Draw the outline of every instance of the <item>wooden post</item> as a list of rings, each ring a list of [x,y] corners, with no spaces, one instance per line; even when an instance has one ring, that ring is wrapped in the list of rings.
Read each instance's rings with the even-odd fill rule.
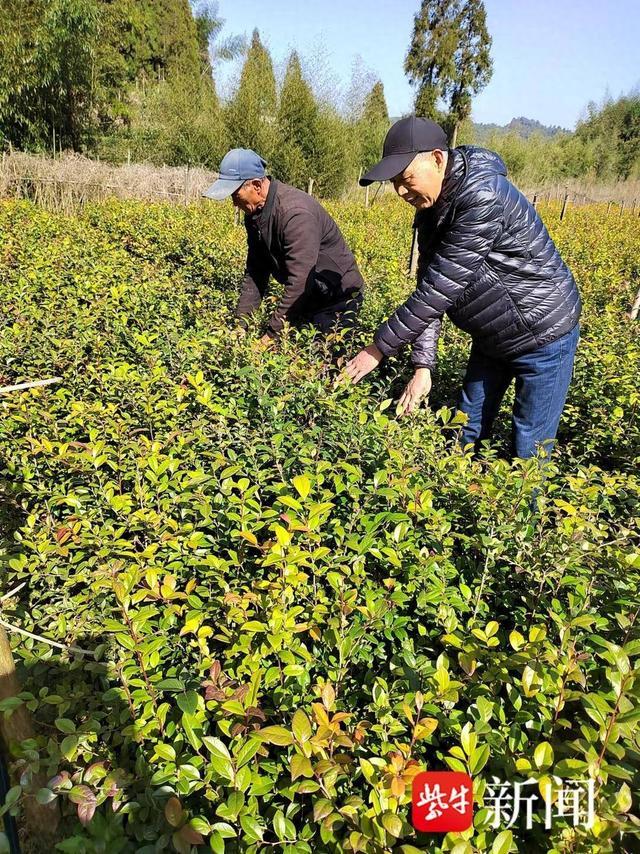
[[[412,277],[416,276],[419,251],[418,253],[418,232],[416,227],[413,230],[409,266],[409,272]]]
[[[562,221],[565,215],[566,210],[569,196],[568,193],[565,193],[563,204],[560,216],[560,221]]]
[[[50,379],[30,381],[23,383],[5,386],[0,387],[0,394],[3,394],[16,391],[20,391],[32,388],[48,386],[62,381],[62,377],[55,377]]]
[[[59,821],[57,800],[51,805],[40,805],[34,796],[28,796],[23,802],[23,806],[26,830],[29,837],[40,845],[50,841],[55,836]],[[15,709],[10,716],[0,715],[0,732],[4,757],[8,757],[12,744],[35,738],[35,734],[30,714],[24,704]],[[16,673],[10,642],[6,631],[0,626],[0,701],[19,695],[21,689]],[[43,774],[34,781],[36,788],[46,786],[46,780]],[[52,844],[48,850],[54,850]]]
[[[365,208],[369,208],[369,199],[370,185],[367,185],[365,191]]]
[[[314,178],[309,178],[308,186],[308,190],[307,191],[309,195],[313,195],[313,192]]]

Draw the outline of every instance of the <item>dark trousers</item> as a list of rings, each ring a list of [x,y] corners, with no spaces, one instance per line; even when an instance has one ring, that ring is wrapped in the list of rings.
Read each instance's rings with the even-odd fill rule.
[[[317,331],[317,343],[319,350],[325,352],[327,343],[322,343],[330,333],[342,333],[331,340],[329,348],[332,359],[338,359],[349,354],[352,348],[352,339],[358,315],[363,303],[363,295],[361,291],[348,297],[341,301],[306,312],[296,325],[311,324]]]
[[[546,454],[551,453],[572,375],[575,352],[579,339],[579,324],[573,330],[557,340],[532,352],[510,359],[495,358],[485,355],[473,344],[463,385],[460,408],[469,418],[461,434],[462,446],[473,443],[477,451],[481,441],[490,437],[493,423],[510,382],[515,379],[515,399],[512,417],[512,448],[514,456],[524,458],[535,456],[540,446],[544,446]]]
[[[360,292],[338,302],[311,310],[304,317],[305,322],[310,323],[320,331],[325,334],[336,331],[353,328],[363,302],[363,296]]]

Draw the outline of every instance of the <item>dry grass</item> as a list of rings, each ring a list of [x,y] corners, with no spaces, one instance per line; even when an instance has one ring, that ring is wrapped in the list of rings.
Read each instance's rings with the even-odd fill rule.
[[[3,155],[0,171],[0,197],[29,199],[54,210],[71,211],[86,202],[110,197],[173,201],[185,204],[199,199],[202,192],[216,177],[215,173],[196,168],[176,167],[158,167],[142,164],[116,166],[74,154],[67,154],[55,159],[37,155],[15,152]]]
[[[530,187],[525,185],[520,187],[527,197],[532,199],[535,193],[539,200],[562,200],[567,193],[570,202],[577,204],[612,202],[616,204],[624,203],[626,207],[640,203],[640,181],[632,181],[609,183],[599,183],[594,180],[574,179],[568,179],[561,183]]]
[[[136,164],[116,166],[74,154],[65,154],[58,158],[15,152],[3,154],[0,170],[0,198],[27,198],[54,210],[71,211],[86,202],[110,197],[173,201],[184,204],[198,200],[202,192],[215,178],[217,174],[199,168],[173,167],[158,167],[146,164]],[[537,196],[538,201],[562,200],[567,193],[571,204],[586,204],[596,202],[624,203],[629,208],[640,203],[640,180],[605,184],[590,180],[570,179],[561,183],[538,186],[528,186],[523,183],[520,187],[530,200]],[[368,203],[373,204],[392,190],[389,184],[371,186]],[[365,201],[366,191],[355,184],[344,193],[345,199]]]

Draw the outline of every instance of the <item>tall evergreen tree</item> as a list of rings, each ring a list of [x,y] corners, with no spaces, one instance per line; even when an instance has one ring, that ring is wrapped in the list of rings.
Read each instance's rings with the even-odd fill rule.
[[[361,118],[358,122],[356,139],[359,143],[360,151],[360,165],[365,172],[380,159],[384,138],[389,128],[390,121],[382,82],[378,81],[374,85],[365,100]]]
[[[458,16],[458,42],[454,56],[455,72],[454,78],[445,89],[445,97],[448,101],[448,113],[447,122],[451,146],[455,147],[460,124],[471,115],[472,96],[481,91],[488,83],[492,75],[492,63],[490,51],[492,41],[487,29],[485,8],[482,0],[465,0]]]
[[[318,149],[318,126],[319,110],[311,88],[304,78],[298,54],[293,50],[288,63],[280,96],[276,122],[276,139],[273,154],[271,159],[276,177],[301,188],[306,188],[309,177],[315,177],[316,157]]]
[[[238,88],[227,110],[227,120],[228,134],[232,147],[251,148],[267,159],[270,157],[274,141],[276,113],[276,84],[272,61],[268,51],[261,41],[257,28],[253,33],[251,42],[242,71]]]
[[[414,18],[414,29],[411,43],[405,62],[405,70],[411,83],[417,87],[415,113],[441,122],[448,131],[451,144],[455,146],[459,124],[471,113],[471,97],[485,87],[491,77],[492,65],[489,52],[491,43],[486,24],[486,13],[482,0],[422,0],[420,9]]]
[[[455,62],[454,57],[458,41],[457,24],[460,0],[422,0],[420,10],[414,15],[414,27],[411,43],[405,61],[405,71],[411,84],[417,87],[415,106],[415,114],[436,120],[442,120],[442,115],[438,108],[439,101],[455,76]]]

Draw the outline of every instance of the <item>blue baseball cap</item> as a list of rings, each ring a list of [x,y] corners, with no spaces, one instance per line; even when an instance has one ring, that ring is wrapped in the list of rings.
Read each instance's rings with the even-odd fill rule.
[[[258,178],[262,178],[266,176],[265,168],[267,164],[255,151],[238,148],[228,152],[221,161],[218,178],[202,195],[207,198],[217,200],[223,200],[233,194],[245,181]]]

